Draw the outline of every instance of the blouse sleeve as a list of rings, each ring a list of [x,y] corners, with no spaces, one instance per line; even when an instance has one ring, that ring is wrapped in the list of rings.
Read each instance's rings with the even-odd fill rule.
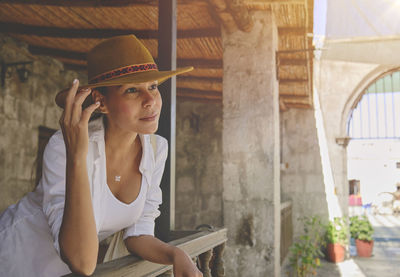
[[[42,177],[41,182],[43,189],[43,211],[47,219],[53,239],[55,249],[56,249],[59,255],[60,251],[58,239],[60,227],[62,222],[65,199],[65,182],[66,162],[65,145],[60,130],[51,137],[45,149],[43,159]]]
[[[134,224],[126,229],[123,238],[124,240],[129,237],[132,236],[149,235],[154,236],[155,219],[160,215],[159,206],[162,202],[162,192],[160,186],[161,179],[164,171],[165,163],[168,153],[168,144],[165,138],[157,136],[157,152],[155,156],[155,165],[154,169],[149,186],[147,193],[143,211],[138,221]]]

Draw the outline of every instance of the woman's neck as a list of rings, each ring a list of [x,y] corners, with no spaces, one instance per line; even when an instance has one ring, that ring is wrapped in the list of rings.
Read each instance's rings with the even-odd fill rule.
[[[132,132],[118,128],[118,126],[114,126],[110,124],[107,124],[105,119],[104,125],[105,127],[105,144],[106,152],[115,156],[119,157],[132,154],[132,152],[138,152],[140,145],[138,134],[134,132]]]

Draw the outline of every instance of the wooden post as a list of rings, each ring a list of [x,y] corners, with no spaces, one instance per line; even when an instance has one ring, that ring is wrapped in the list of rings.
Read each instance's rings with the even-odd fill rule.
[[[161,184],[161,188],[163,193],[163,202],[160,207],[161,215],[156,221],[156,236],[164,241],[168,240],[169,231],[174,229],[175,203],[175,144],[176,104],[176,78],[173,77],[162,84],[159,88],[162,96],[163,104],[159,125],[158,134],[166,138],[169,144],[169,151]],[[177,35],[176,12],[176,0],[163,0],[158,2],[159,15],[158,30],[158,64],[159,70],[176,70],[176,43]]]
[[[225,243],[219,245],[214,248],[214,260],[213,265],[211,271],[213,277],[224,277],[225,275],[224,262],[223,258],[223,254],[225,246]]]
[[[199,255],[200,267],[204,277],[211,277],[211,273],[209,265],[210,261],[212,257],[212,250],[209,250]]]

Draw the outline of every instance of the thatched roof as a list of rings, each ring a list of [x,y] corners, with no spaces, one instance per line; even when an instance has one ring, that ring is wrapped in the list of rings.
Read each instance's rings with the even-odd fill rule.
[[[277,21],[279,40],[279,51],[277,55],[277,68],[282,109],[290,107],[311,107],[312,50],[312,37],[313,13],[313,0],[200,0],[196,1],[178,0],[177,11],[178,38],[177,45],[177,66],[193,65],[197,69],[177,78],[177,96],[187,98],[220,101],[222,97],[222,79],[223,75],[221,29],[221,24],[229,31],[236,29],[247,31],[252,28],[251,14],[253,10],[272,10]],[[148,48],[154,57],[157,56],[158,2],[154,0],[37,0],[0,0],[0,32],[8,34],[27,43],[32,54],[40,54],[52,56],[63,62],[67,67],[84,70],[86,65],[86,52],[104,38],[120,34],[134,33]]]

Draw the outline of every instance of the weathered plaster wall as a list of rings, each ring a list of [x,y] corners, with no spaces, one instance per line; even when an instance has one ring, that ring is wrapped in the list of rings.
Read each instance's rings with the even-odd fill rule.
[[[6,63],[32,61],[34,65],[26,67],[32,70],[29,79],[24,83],[20,82],[14,68],[9,68],[4,87],[0,87],[0,212],[10,205],[18,201],[21,197],[34,188],[36,169],[35,159],[37,155],[38,139],[38,127],[43,126],[54,129],[58,129],[58,121],[61,111],[54,103],[55,94],[62,88],[67,87],[74,78],[79,77],[84,80],[85,76],[79,76],[76,72],[65,70],[60,62],[47,57],[32,56],[28,51],[26,45],[6,36],[0,36],[0,60]]]
[[[177,103],[176,130],[176,196],[175,200],[176,210],[175,217],[177,229],[188,230],[192,230],[197,226],[201,224],[207,224],[217,227],[222,227],[222,103],[215,102],[201,103],[188,100],[182,100],[178,98]]]
[[[274,276],[274,270],[279,271],[279,253],[274,252],[280,248],[274,244],[279,242],[279,231],[276,235],[275,228],[279,226],[279,218],[276,218],[275,200],[276,187],[279,183],[279,147],[277,152],[276,147],[279,143],[279,133],[278,92],[275,71],[275,52],[277,48],[276,24],[270,11],[254,13],[254,19],[255,23],[253,29],[248,33],[237,31],[230,33],[223,31],[223,57],[224,63],[223,96],[223,204],[224,224],[228,229],[228,241],[225,253],[226,276]]]
[[[319,215],[323,218],[327,218],[328,213],[326,196],[321,164],[321,158],[319,149],[315,118],[313,109],[291,109],[281,113],[281,161],[282,165],[281,178],[281,183],[282,201],[290,200],[292,203],[292,215],[294,230],[294,237],[297,237],[303,233],[302,224],[297,219],[306,215]]]
[[[347,159],[346,148],[336,143],[336,138],[341,138],[346,136],[346,124],[351,108],[357,101],[365,87],[377,77],[389,69],[389,67],[370,64],[344,62],[342,61],[322,60],[322,61],[315,60],[314,65],[314,76],[315,88],[319,96],[329,152],[330,161],[337,194],[343,214],[347,214],[348,210],[348,191],[347,168]]]

